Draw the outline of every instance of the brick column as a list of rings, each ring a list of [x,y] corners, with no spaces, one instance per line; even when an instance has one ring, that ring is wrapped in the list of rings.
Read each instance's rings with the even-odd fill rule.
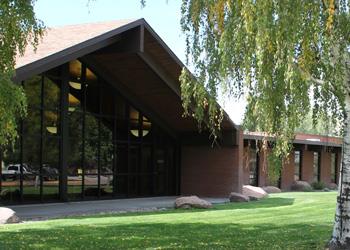
[[[302,150],[302,180],[311,183],[313,182],[313,151]]]

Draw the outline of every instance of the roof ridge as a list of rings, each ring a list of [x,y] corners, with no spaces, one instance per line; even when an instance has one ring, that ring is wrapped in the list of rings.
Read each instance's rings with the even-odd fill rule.
[[[117,19],[102,21],[90,22],[86,22],[71,24],[62,25],[52,26],[48,26],[45,28],[50,29],[56,29],[72,27],[79,27],[87,25],[93,25],[104,24],[119,23],[123,22],[128,23],[134,22],[145,18],[125,18],[123,19]]]

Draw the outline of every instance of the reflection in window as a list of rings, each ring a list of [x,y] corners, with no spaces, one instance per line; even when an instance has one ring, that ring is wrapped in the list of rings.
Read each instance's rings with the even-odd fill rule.
[[[249,166],[249,171],[250,169],[249,176],[249,184],[254,186],[258,186],[258,173],[257,158],[257,154],[255,149],[250,149]]]
[[[12,148],[7,149],[2,152],[3,163],[0,170],[4,173],[10,167],[13,172],[5,174],[0,173],[1,182],[0,191],[0,200],[14,202],[22,200],[26,202],[44,200],[59,199],[60,163],[62,141],[67,149],[67,165],[62,166],[67,172],[67,183],[61,183],[67,185],[68,199],[82,199],[96,196],[101,198],[113,195],[119,197],[158,195],[175,195],[175,160],[173,159],[175,150],[174,141],[143,114],[129,104],[113,87],[100,78],[78,60],[69,63],[69,69],[68,96],[62,96],[61,87],[64,77],[60,74],[64,72],[60,66],[47,72],[42,76],[36,76],[24,82],[24,89],[26,93],[29,105],[27,119],[23,122],[18,143]],[[68,123],[68,138],[61,138],[61,122],[62,118]],[[61,110],[61,101],[68,98],[68,110]],[[60,116],[67,113],[67,117]]]
[[[299,151],[295,151],[294,154],[294,180],[297,181],[301,179],[301,152]]]
[[[151,122],[145,117],[144,116],[140,117],[141,115],[138,111],[131,107],[130,108],[130,115],[129,113],[130,121],[130,130],[131,134],[135,137],[144,137],[149,134],[151,127]]]
[[[316,182],[320,181],[320,154],[318,152],[314,152],[313,155],[313,175],[314,173],[313,181]]]
[[[331,182],[333,183],[337,183],[337,154],[335,153],[331,153]]]
[[[20,193],[20,170],[19,168],[20,164],[18,164],[20,159],[20,148],[19,141],[17,141],[14,146],[15,147],[9,146],[3,150],[2,155],[1,173],[2,173],[1,177],[0,196],[0,202],[19,202],[21,194]]]

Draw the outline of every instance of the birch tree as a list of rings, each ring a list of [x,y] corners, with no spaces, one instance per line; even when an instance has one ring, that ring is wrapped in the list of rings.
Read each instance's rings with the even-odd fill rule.
[[[38,43],[43,31],[44,26],[42,22],[36,18],[33,8],[35,0],[1,0],[0,3],[0,146],[8,145],[14,142],[18,135],[18,119],[26,115],[26,98],[22,87],[13,83],[11,79],[14,75],[15,61],[17,56],[22,55],[28,43],[31,43],[35,48]]]
[[[277,137],[272,153],[278,159],[284,159],[290,151],[294,132],[308,113],[312,112],[314,121],[324,118],[335,123],[342,120],[344,141],[341,174],[333,234],[329,244],[330,249],[350,249],[350,62],[349,58],[350,40],[350,4],[348,0],[183,0],[181,26],[186,36],[187,50],[187,64],[193,67],[192,75],[184,69],[180,78],[181,82],[183,104],[186,114],[195,117],[200,124],[207,124],[213,135],[217,135],[222,117],[222,110],[216,105],[218,97],[230,97],[234,99],[247,95],[247,106],[245,116],[247,123],[254,123],[259,129]]]

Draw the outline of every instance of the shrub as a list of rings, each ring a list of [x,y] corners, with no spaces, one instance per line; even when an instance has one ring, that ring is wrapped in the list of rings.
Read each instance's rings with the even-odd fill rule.
[[[320,181],[318,182],[314,182],[310,185],[316,190],[323,190],[326,186],[324,182]]]

